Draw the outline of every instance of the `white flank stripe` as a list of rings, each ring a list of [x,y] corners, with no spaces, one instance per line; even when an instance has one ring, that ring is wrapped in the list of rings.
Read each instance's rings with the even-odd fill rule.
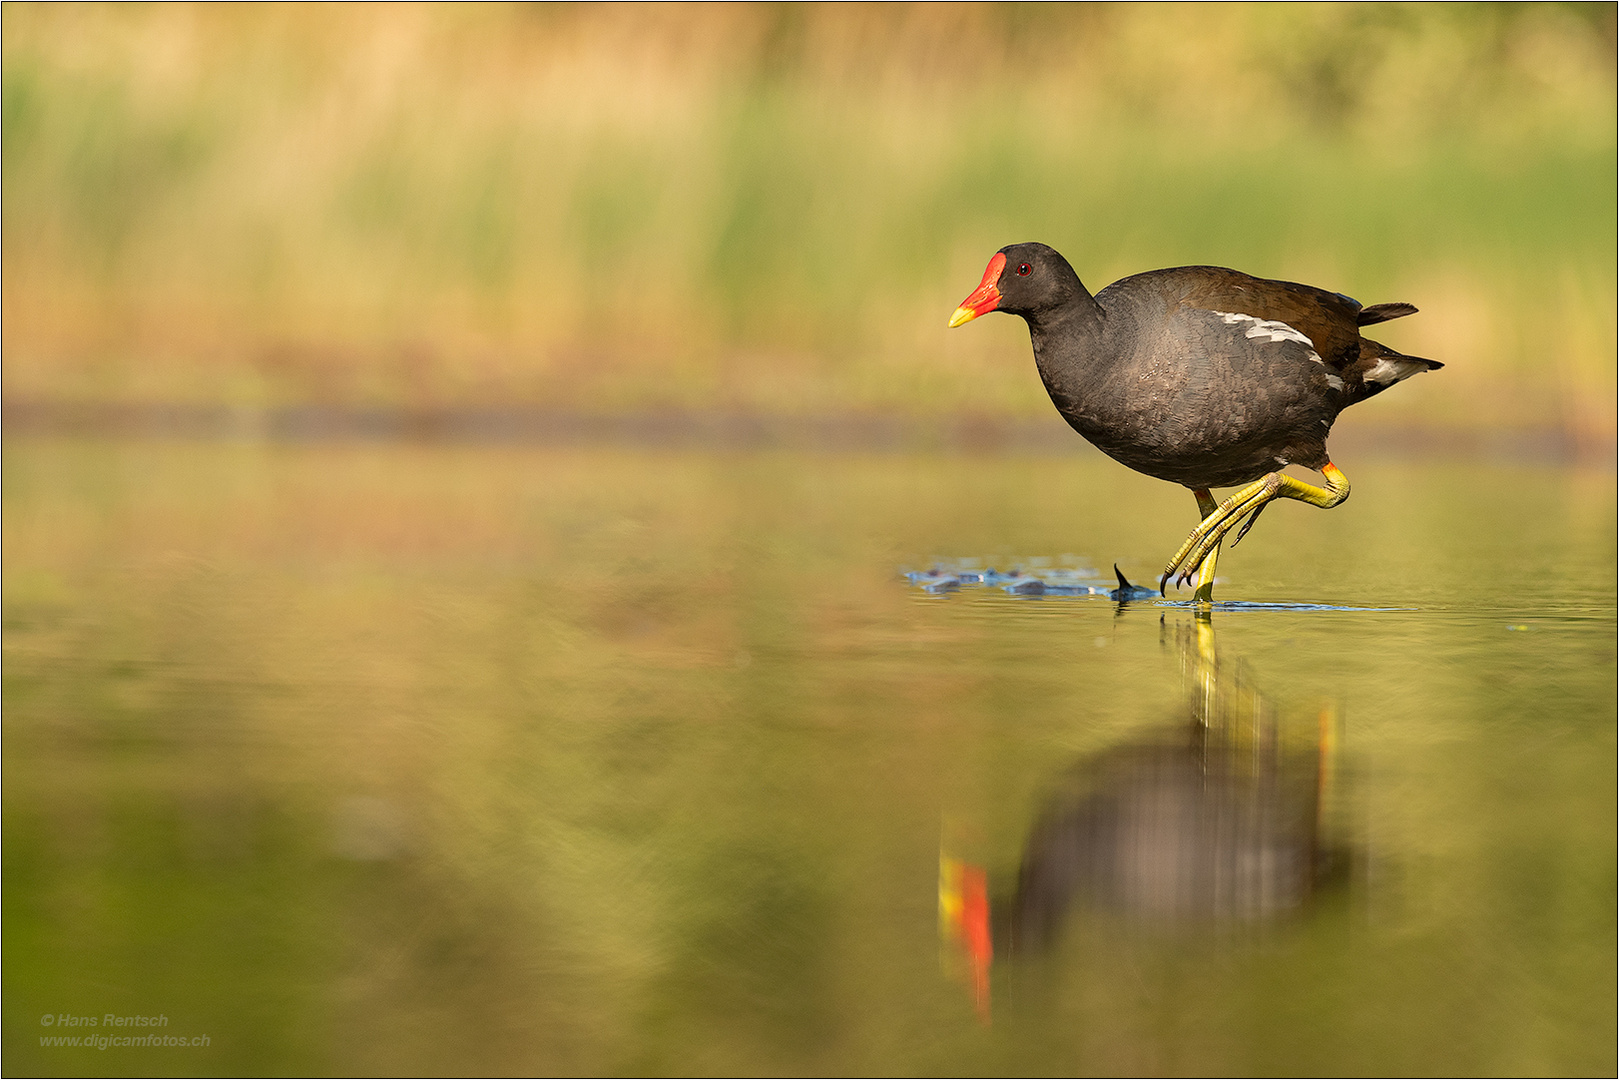
[[[1253,323],[1245,331],[1245,337],[1250,338],[1266,337],[1270,342],[1294,341],[1308,345],[1313,349],[1313,340],[1284,322],[1271,320],[1264,320],[1247,314],[1222,312],[1215,311],[1214,314],[1219,315],[1225,324],[1234,325],[1245,322]]]

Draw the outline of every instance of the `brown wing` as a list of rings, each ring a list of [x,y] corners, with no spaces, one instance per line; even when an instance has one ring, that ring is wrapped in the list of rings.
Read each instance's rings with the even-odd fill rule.
[[[1316,352],[1331,370],[1343,372],[1359,359],[1362,341],[1359,330],[1362,306],[1350,297],[1303,284],[1260,278],[1219,267],[1188,267],[1183,302],[1203,309],[1243,314],[1284,323],[1310,338]]]

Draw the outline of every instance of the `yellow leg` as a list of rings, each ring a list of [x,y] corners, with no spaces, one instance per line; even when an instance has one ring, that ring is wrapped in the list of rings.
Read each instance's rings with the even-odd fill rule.
[[[1324,490],[1279,472],[1268,473],[1264,478],[1239,490],[1203,519],[1168,563],[1160,580],[1161,595],[1173,575],[1178,585],[1186,583],[1215,552],[1227,533],[1247,515],[1247,520],[1233,540],[1234,545],[1245,535],[1266,505],[1278,498],[1295,499],[1323,509],[1334,507],[1347,499],[1350,491],[1349,482],[1342,472],[1329,462],[1320,469],[1327,483]],[[1203,586],[1203,577],[1199,575],[1199,587]]]
[[[1198,569],[1198,577],[1193,599],[1195,603],[1212,603],[1212,591],[1216,566],[1220,550],[1220,543],[1216,544]],[[1203,520],[1218,512],[1219,505],[1207,489],[1193,489]]]

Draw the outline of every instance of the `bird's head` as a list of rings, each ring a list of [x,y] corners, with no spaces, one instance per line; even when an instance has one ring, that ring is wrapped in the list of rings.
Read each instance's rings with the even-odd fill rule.
[[[955,311],[948,324],[953,329],[989,311],[999,311],[1028,317],[1067,304],[1078,295],[1087,295],[1073,269],[1060,253],[1045,244],[1032,242],[1009,245],[1001,249],[990,261],[979,286]]]

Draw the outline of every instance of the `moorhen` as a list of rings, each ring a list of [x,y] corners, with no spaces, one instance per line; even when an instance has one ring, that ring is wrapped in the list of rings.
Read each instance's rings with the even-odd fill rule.
[[[1192,266],[1152,271],[1123,278],[1092,296],[1061,254],[1041,242],[1008,245],[993,256],[977,289],[956,310],[948,323],[952,329],[993,310],[1022,316],[1028,324],[1038,371],[1056,407],[1072,427],[1105,453],[1130,468],[1192,489],[1203,519],[1168,563],[1159,582],[1161,595],[1172,575],[1180,585],[1197,575],[1196,601],[1211,601],[1214,571],[1222,539],[1246,516],[1232,543],[1239,542],[1271,500],[1287,497],[1328,509],[1348,498],[1349,482],[1328,458],[1325,440],[1339,412],[1419,372],[1443,367],[1436,361],[1404,355],[1361,336],[1360,327],[1416,313],[1407,302],[1365,306],[1343,294],[1212,266]],[[1325,490],[1280,472],[1289,463],[1319,471],[1325,478]],[[1217,505],[1209,488],[1246,485]]]

